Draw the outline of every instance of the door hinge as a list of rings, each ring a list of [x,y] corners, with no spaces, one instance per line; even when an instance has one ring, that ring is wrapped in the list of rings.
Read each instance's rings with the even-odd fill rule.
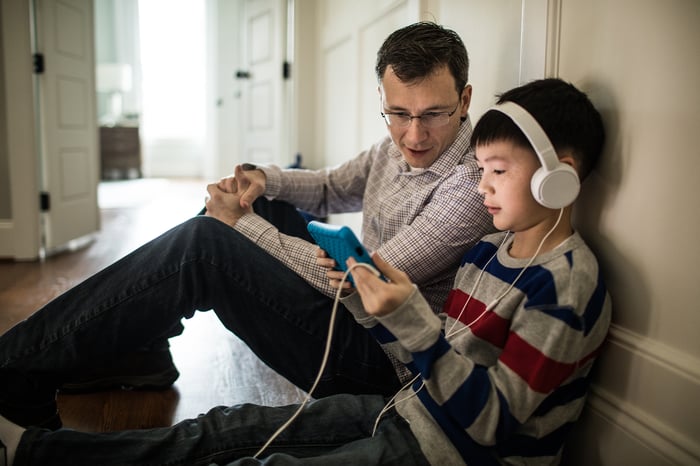
[[[43,191],[39,193],[39,197],[40,211],[42,212],[48,212],[50,209],[50,193]]]
[[[283,61],[282,74],[284,80],[289,79],[291,76],[291,63],[287,61]]]
[[[42,74],[44,71],[44,54],[42,53],[35,53],[34,56],[34,73],[38,74]]]
[[[35,74],[40,74],[44,73],[45,70],[44,55],[40,53],[36,53],[34,54],[33,55],[33,70]]]

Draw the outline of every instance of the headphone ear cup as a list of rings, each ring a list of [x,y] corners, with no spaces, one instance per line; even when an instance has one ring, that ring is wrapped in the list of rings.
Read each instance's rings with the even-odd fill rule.
[[[573,203],[579,193],[580,187],[580,182],[577,174],[574,168],[567,164],[559,163],[554,170],[548,171],[544,167],[540,167],[534,174],[531,180],[531,188],[532,194],[536,201],[545,207],[553,209],[559,209],[567,206]]]

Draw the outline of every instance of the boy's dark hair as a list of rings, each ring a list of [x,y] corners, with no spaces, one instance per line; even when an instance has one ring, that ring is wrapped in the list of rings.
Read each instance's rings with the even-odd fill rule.
[[[583,180],[590,172],[597,162],[603,147],[605,135],[601,117],[586,95],[571,84],[556,78],[549,78],[534,81],[501,94],[498,99],[498,103],[509,101],[515,102],[528,111],[537,121],[549,138],[558,154],[569,149],[578,163],[579,178]],[[524,134],[509,117],[498,111],[491,110],[486,112],[475,125],[471,140],[474,147],[496,141],[507,140],[527,149],[533,149]]]
[[[427,77],[442,66],[447,65],[456,83],[456,89],[460,96],[468,81],[469,63],[467,51],[459,35],[453,31],[431,22],[418,22],[397,30],[388,36],[378,51],[375,70],[378,81],[381,82],[387,67],[391,66],[395,74],[402,82],[411,83]]]

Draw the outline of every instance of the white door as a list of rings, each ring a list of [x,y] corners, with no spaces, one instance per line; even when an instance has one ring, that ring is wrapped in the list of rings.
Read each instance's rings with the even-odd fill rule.
[[[36,0],[35,5],[35,52],[43,55],[44,71],[35,75],[39,106],[38,113],[38,127],[42,191],[48,194],[48,206],[42,216],[43,246],[49,252],[63,246],[76,239],[85,237],[99,230],[99,211],[97,201],[97,191],[99,167],[97,123],[95,100],[95,77],[93,0]]]
[[[287,90],[288,84],[283,75],[287,25],[287,13],[286,0],[244,0],[241,30],[242,58],[243,68],[237,71],[237,76],[241,83],[241,108],[240,131],[242,150],[241,159],[246,162],[257,163],[271,162],[284,166],[289,164],[294,160],[289,146],[288,121]]]

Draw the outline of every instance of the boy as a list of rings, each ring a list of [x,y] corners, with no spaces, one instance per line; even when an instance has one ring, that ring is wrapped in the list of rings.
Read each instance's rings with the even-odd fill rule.
[[[482,174],[479,188],[495,226],[504,232],[484,237],[463,259],[442,315],[437,317],[407,275],[373,255],[378,269],[390,280],[386,283],[349,260],[357,291],[343,298],[343,303],[369,332],[415,374],[414,381],[388,402],[379,395],[336,395],[310,403],[259,457],[266,457],[266,464],[500,464],[557,464],[560,458],[566,433],[583,409],[589,371],[608,331],[611,306],[594,256],[571,225],[571,204],[578,191],[578,176],[584,179],[601,151],[604,135],[600,117],[584,94],[559,79],[547,79],[530,83],[501,95],[498,106],[486,113],[475,127],[472,139]],[[171,428],[95,435],[68,431],[24,430],[0,417],[0,438],[16,464],[103,464],[252,464],[251,458],[296,408],[271,408],[247,405],[226,409],[217,407],[206,415]],[[340,287],[339,272],[328,271],[332,287]],[[332,267],[332,260],[320,256],[319,265]]]

